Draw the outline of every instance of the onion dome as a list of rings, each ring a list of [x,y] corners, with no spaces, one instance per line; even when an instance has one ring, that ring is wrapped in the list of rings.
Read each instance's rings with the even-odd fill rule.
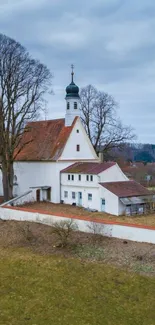
[[[74,74],[73,69],[73,64],[72,66],[71,81],[71,82],[66,88],[66,98],[74,97],[79,98],[79,87],[74,83],[73,78]]]

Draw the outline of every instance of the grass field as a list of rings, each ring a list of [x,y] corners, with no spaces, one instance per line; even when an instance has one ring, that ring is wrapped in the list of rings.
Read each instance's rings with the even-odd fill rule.
[[[135,216],[114,216],[106,213],[100,212],[89,212],[86,210],[82,208],[65,204],[55,204],[48,202],[36,202],[32,203],[28,203],[22,206],[22,207],[26,207],[32,209],[43,210],[54,214],[59,213],[63,213],[68,215],[85,216],[92,217],[92,218],[96,217],[104,219],[111,221],[116,221],[126,223],[138,224],[143,225],[154,226],[155,228],[155,214]]]
[[[83,261],[73,258],[65,258],[62,256],[43,256],[33,253],[29,249],[23,248],[5,248],[0,247],[0,325],[7,325],[91,325],[155,325],[155,278],[151,277],[145,277],[129,272],[121,271],[121,269],[94,262],[94,263]]]

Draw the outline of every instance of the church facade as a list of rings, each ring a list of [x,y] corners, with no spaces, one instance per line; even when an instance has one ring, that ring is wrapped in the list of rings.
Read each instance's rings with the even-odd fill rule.
[[[126,212],[127,207],[135,204],[134,200],[130,200],[127,205],[123,199],[135,196],[143,198],[149,196],[150,192],[139,184],[137,185],[128,179],[116,163],[112,162],[100,162],[82,124],[80,117],[80,104],[79,89],[73,79],[74,74],[72,71],[71,78],[71,82],[66,89],[66,110],[65,119],[58,119],[54,120],[30,122],[26,127],[29,131],[24,133],[21,143],[21,149],[18,154],[14,163],[14,196],[20,196],[29,191],[29,201],[49,201],[55,203],[63,203],[81,206],[93,210],[102,211],[116,215],[127,213]],[[137,204],[137,208],[142,208],[143,203],[139,200]],[[25,202],[28,198],[25,194]],[[120,190],[123,189],[123,194]]]

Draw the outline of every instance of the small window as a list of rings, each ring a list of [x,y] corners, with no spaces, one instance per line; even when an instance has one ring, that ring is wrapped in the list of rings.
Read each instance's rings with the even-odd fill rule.
[[[68,191],[64,191],[64,198],[68,198]]]
[[[68,173],[68,180],[70,180],[70,175]]]
[[[74,192],[72,192],[72,199],[75,199],[76,197],[76,193]]]
[[[90,176],[90,181],[93,181],[93,175]]]
[[[74,109],[77,109],[77,102],[74,102]]]
[[[74,175],[72,175],[72,181],[74,181]]]
[[[81,181],[81,175],[78,176],[79,181]]]
[[[90,193],[88,193],[88,200],[91,201],[92,201],[92,194]]]
[[[105,199],[102,199],[102,205],[105,205]]]
[[[71,103],[67,102],[67,110],[71,109],[70,108],[70,104]]]
[[[89,175],[86,175],[86,180],[89,181]]]
[[[77,129],[76,132],[79,133],[79,129]]]
[[[76,152],[77,150],[79,153],[80,149],[80,145],[78,144],[76,148]]]

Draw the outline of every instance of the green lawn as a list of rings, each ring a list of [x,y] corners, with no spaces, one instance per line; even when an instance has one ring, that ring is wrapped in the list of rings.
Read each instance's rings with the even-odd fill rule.
[[[34,254],[28,250],[22,248],[6,249],[0,248],[0,324],[5,325],[64,325],[123,325],[155,325],[155,278],[144,277],[133,273],[128,273],[119,269],[102,264],[92,263],[85,262],[71,258],[66,259],[61,256],[42,256]]]

